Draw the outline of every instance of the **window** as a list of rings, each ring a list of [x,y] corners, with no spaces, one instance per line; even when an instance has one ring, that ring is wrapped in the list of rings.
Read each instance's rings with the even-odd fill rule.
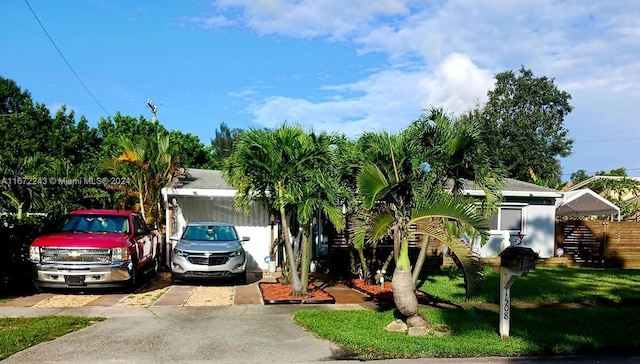
[[[497,215],[491,217],[488,222],[490,230],[509,231],[519,231],[524,233],[525,228],[524,223],[524,206],[502,206]]]

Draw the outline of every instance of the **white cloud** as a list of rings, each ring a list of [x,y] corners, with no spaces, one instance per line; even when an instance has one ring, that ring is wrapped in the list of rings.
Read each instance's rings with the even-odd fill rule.
[[[273,97],[253,106],[252,112],[255,116],[255,122],[268,127],[274,127],[285,121],[295,123],[318,130],[337,131],[353,136],[372,130],[397,132],[419,117],[422,111],[432,106],[441,106],[447,111],[456,114],[462,113],[485,99],[488,90],[492,84],[492,75],[486,70],[479,69],[468,57],[458,54],[452,54],[439,65],[435,75],[425,70],[413,72],[394,70],[380,71],[356,83],[324,87],[327,90],[334,90],[337,96],[329,100],[315,103],[302,99],[282,97]]]
[[[261,34],[276,34],[299,38],[305,38],[321,36],[336,39],[341,39],[350,34],[356,33],[363,28],[368,28],[373,20],[381,16],[389,17],[407,14],[409,10],[404,0],[385,0],[381,1],[353,0],[348,1],[338,0],[220,0],[215,2],[216,7],[223,10],[236,9],[242,9],[239,17],[246,26]]]
[[[422,87],[428,96],[427,101],[427,105],[443,106],[445,109],[458,115],[468,110],[477,105],[485,103],[487,99],[487,91],[493,87],[494,83],[493,75],[487,70],[481,69],[477,66],[465,55],[456,53],[445,58],[436,71],[433,78],[425,80]]]
[[[231,20],[222,15],[216,15],[214,16],[186,17],[182,18],[182,22],[188,24],[201,27],[207,29],[218,28],[230,26],[236,24]]]

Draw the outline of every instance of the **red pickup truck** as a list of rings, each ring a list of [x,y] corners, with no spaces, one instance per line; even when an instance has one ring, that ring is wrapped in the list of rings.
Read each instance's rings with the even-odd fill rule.
[[[74,210],[63,218],[55,232],[38,237],[31,245],[29,252],[34,271],[34,284],[37,289],[50,288],[70,288],[81,289],[92,288],[125,287],[135,288],[144,274],[157,272],[160,262],[160,236],[156,231],[148,229],[141,215],[130,211],[99,209]]]

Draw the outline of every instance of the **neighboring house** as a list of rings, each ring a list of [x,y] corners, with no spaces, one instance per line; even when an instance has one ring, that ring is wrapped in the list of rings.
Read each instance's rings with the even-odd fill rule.
[[[490,237],[484,246],[476,245],[476,249],[482,258],[495,258],[507,246],[519,244],[519,234],[523,234],[522,245],[531,248],[540,255],[540,258],[548,258],[554,256],[556,201],[564,196],[560,191],[513,179],[506,179],[502,194],[504,200],[497,214],[489,219]],[[483,190],[473,185],[469,180],[463,184],[463,194],[474,197],[482,198],[486,195]]]
[[[221,172],[217,170],[187,169],[187,176],[179,178],[177,182],[170,186],[162,189],[162,193],[166,208],[167,251],[170,251],[175,243],[175,237],[180,236],[187,223],[201,221],[221,221],[235,224],[239,234],[251,238],[243,244],[249,258],[247,269],[268,269],[269,248],[271,244],[271,226],[269,222],[269,213],[257,203],[252,204],[249,216],[236,210],[233,205],[233,200],[236,190],[229,186],[223,178]]]

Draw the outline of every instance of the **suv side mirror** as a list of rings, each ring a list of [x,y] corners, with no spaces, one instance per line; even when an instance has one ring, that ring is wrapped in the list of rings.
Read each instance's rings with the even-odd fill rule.
[[[245,242],[243,241],[248,241],[251,239],[248,237],[242,237],[242,241]]]

